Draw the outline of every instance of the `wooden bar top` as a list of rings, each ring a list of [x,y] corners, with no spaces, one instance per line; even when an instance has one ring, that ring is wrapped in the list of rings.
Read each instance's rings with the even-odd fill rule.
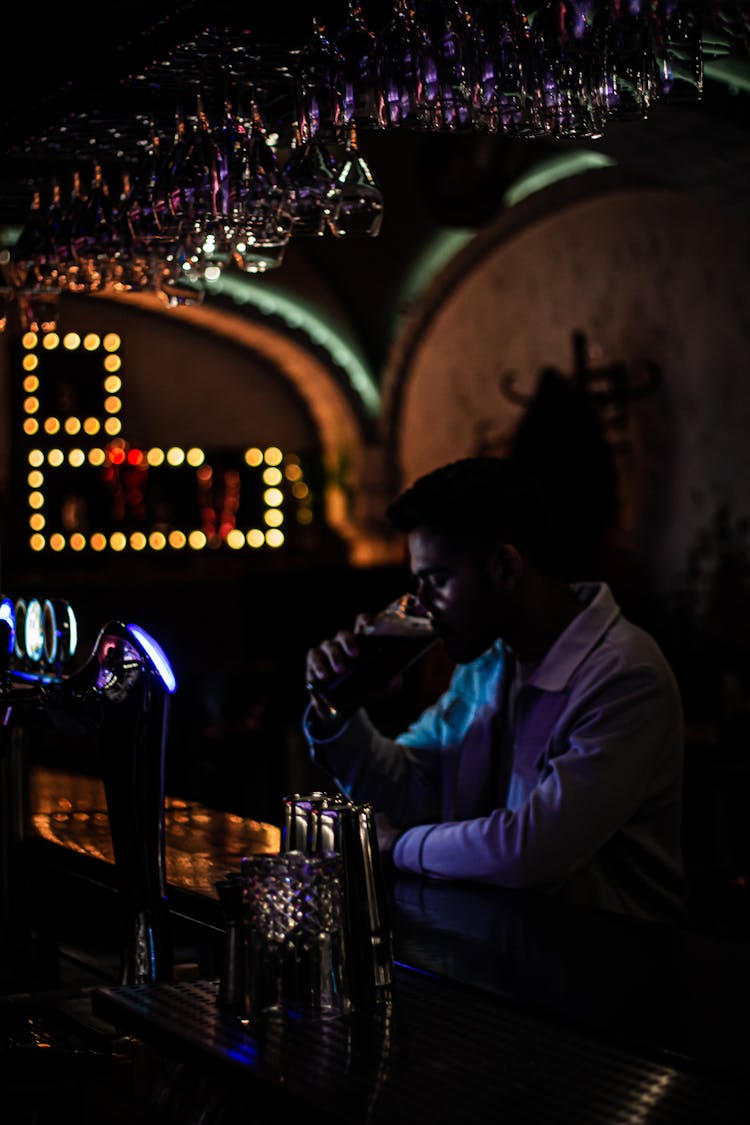
[[[175,888],[215,898],[215,882],[229,871],[238,870],[243,855],[279,852],[281,830],[275,825],[204,807],[197,802],[168,796],[165,800],[166,877],[169,884]],[[103,781],[93,777],[37,765],[30,767],[28,782],[28,829],[40,839],[72,852],[114,865],[114,859]]]

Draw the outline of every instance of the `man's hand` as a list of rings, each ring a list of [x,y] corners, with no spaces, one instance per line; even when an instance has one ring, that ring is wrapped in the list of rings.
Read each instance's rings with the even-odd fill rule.
[[[367,613],[359,613],[356,618],[353,630],[341,629],[330,639],[323,641],[316,647],[307,651],[305,664],[306,684],[311,697],[312,706],[319,719],[326,720],[331,718],[330,709],[322,702],[316,698],[316,687],[325,691],[325,686],[331,679],[347,672],[355,665],[362,655],[358,637],[369,629],[372,621],[372,615]],[[376,683],[370,691],[366,680],[358,688],[357,694],[361,705],[365,706],[384,694],[382,684]]]
[[[395,827],[384,812],[375,812],[374,819],[380,856],[385,866],[393,866],[392,852],[396,841],[402,833],[403,830]]]

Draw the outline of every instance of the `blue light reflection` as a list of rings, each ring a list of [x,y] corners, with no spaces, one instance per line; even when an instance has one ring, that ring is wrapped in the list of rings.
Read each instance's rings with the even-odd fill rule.
[[[176,679],[169,661],[161,646],[144,630],[136,624],[129,624],[127,627],[148,655],[157,671],[168,693],[174,693],[177,687]]]

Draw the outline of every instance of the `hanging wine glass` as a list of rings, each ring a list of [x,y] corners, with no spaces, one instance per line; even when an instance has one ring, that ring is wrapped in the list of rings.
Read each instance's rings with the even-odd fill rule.
[[[217,138],[217,153],[216,162],[218,181],[215,202],[215,214],[221,216],[230,223],[236,222],[241,215],[243,185],[247,176],[248,148],[248,125],[234,104],[240,100],[237,91],[233,91],[232,96],[226,95],[224,101],[223,119]]]
[[[359,151],[356,126],[353,122],[349,125],[344,155],[331,196],[333,207],[329,221],[330,232],[337,238],[349,237],[376,237],[380,232],[383,216],[383,200],[382,193],[366,161]]]
[[[171,307],[201,304],[205,296],[205,287],[201,278],[195,276],[190,262],[182,245],[178,245],[161,259],[152,263],[149,276],[149,286],[156,295]]]
[[[194,136],[192,155],[199,172],[199,193],[197,205],[192,219],[208,219],[223,213],[220,192],[222,180],[227,178],[222,171],[225,166],[225,155],[215,135],[206,110],[203,98],[198,96],[198,117],[197,126]]]
[[[216,281],[223,269],[235,260],[235,244],[238,233],[238,227],[223,216],[217,215],[194,220],[191,226],[184,230],[180,239],[180,247],[188,266],[183,267],[185,273],[189,270],[191,279],[212,282]]]
[[[311,136],[303,134],[303,127],[295,123],[289,154],[282,171],[284,180],[287,186],[293,219],[292,235],[296,237],[319,237],[324,235],[331,212],[337,202],[336,165],[325,144],[318,134]]]
[[[529,49],[530,30],[528,20],[514,0],[487,0],[478,7],[476,14],[480,55],[480,104],[479,117],[484,128],[489,132],[517,136],[523,135],[528,129],[527,110],[526,66]]]
[[[649,11],[654,56],[656,60],[659,85],[658,96],[671,103],[683,101],[697,101],[702,97],[704,73],[700,15],[694,8],[676,0],[663,0],[663,5],[652,7]]]
[[[163,194],[168,213],[162,215],[163,228],[170,237],[178,232],[182,222],[189,222],[193,217],[196,200],[200,192],[200,175],[192,158],[193,147],[194,123],[179,107],[176,112],[173,136],[166,155],[157,188],[159,195]]]
[[[120,191],[115,210],[119,248],[114,257],[110,284],[115,290],[128,289],[136,292],[150,290],[160,293],[160,287],[155,278],[162,263],[175,253],[180,238],[180,219],[173,213],[167,188],[168,181],[166,160],[155,124],[150,121],[144,142],[138,145],[142,150],[133,162],[120,167]]]
[[[378,94],[379,124],[382,128],[405,127],[418,127],[425,122],[425,71],[429,63],[425,40],[426,35],[413,18],[409,0],[395,0],[394,9],[390,20],[376,37],[375,58],[375,71]]]
[[[257,101],[253,97],[247,144],[246,178],[242,186],[240,216],[236,227],[234,249],[238,264],[248,272],[261,272],[281,265],[292,231],[293,209],[289,194],[279,170],[276,156],[269,141],[265,124]]]
[[[124,250],[119,235],[117,211],[102,164],[96,159],[88,185],[84,187],[80,173],[74,173],[71,197],[70,230],[70,242],[72,257],[64,283],[70,291],[97,293],[111,286],[114,266],[120,263]]]
[[[529,91],[532,101],[531,110],[535,128],[546,136],[571,138],[592,136],[598,134],[598,125],[592,110],[589,82],[585,69],[581,64],[582,57],[575,34],[574,9],[563,0],[547,0],[535,16],[532,26],[532,39],[529,74]]]
[[[376,36],[366,25],[362,12],[362,7],[358,0],[348,0],[348,12],[346,21],[335,37],[334,45],[340,56],[338,87],[341,99],[341,127],[346,133],[352,122],[358,126],[378,127],[382,120],[376,71]]]
[[[422,0],[415,10],[434,48],[437,76],[436,114],[433,125],[439,130],[452,131],[467,128],[472,124],[479,101],[478,61],[480,54],[473,17],[457,0]]]
[[[71,256],[71,241],[70,216],[64,204],[62,186],[59,180],[54,179],[51,184],[51,196],[47,214],[47,234],[51,251],[61,261],[68,261]]]
[[[50,240],[50,229],[43,206],[42,193],[40,187],[35,187],[32,192],[28,215],[13,249],[13,258],[17,263],[26,262],[32,262],[39,257],[49,255],[54,249]],[[56,190],[59,197],[60,189],[56,184]]]
[[[144,141],[139,144],[136,156],[121,166],[119,196],[116,206],[116,224],[121,253],[135,260],[148,260],[159,257],[166,249],[177,232],[178,222],[171,213],[165,184],[166,170],[158,133],[152,121],[149,126]],[[174,231],[168,232],[168,227],[174,227]]]
[[[302,130],[307,132],[310,137],[334,138],[338,136],[343,122],[342,96],[340,84],[343,59],[340,52],[325,35],[325,27],[313,16],[313,32],[311,41],[302,48],[290,50],[295,87],[296,120]]]
[[[642,120],[647,116],[659,87],[657,70],[647,20],[640,14],[640,0],[606,0],[594,17],[594,48],[593,53],[596,69],[592,78],[594,97],[600,112],[618,120]]]
[[[86,211],[84,217],[85,236],[91,249],[101,254],[106,254],[117,248],[118,240],[115,219],[114,202],[111,195],[108,181],[101,163],[96,161],[93,167],[92,179],[89,187]]]
[[[54,331],[57,325],[61,291],[54,266],[46,264],[41,260],[32,261],[27,259],[17,262],[15,282],[20,324],[23,331],[47,332]]]
[[[318,114],[309,115],[309,109],[316,104],[315,92],[311,90],[312,78],[297,55],[293,71],[283,68],[284,75],[292,81],[295,112],[288,156],[281,171],[282,179],[286,187],[293,217],[292,236],[297,237],[319,237],[325,234],[333,203],[333,192],[335,188],[336,164],[322,136]]]
[[[181,225],[177,252],[171,256],[171,262],[179,261],[178,277],[199,283],[216,281],[225,267],[235,260],[234,245],[238,226],[243,216],[242,196],[247,172],[247,149],[248,131],[229,97],[225,95],[221,127],[214,133],[203,104],[200,104],[198,146],[194,146],[198,168],[202,170],[198,200],[193,202],[190,215],[185,214]],[[167,275],[174,272],[168,262]]]

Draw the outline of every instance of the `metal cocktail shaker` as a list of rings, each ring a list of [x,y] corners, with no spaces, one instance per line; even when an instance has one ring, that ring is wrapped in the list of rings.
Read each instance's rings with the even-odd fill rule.
[[[392,938],[383,874],[375,829],[373,807],[369,804],[354,804],[341,795],[314,792],[309,795],[296,794],[283,798],[283,815],[281,837],[281,851],[299,851],[309,854],[337,852],[342,859],[346,948],[351,996],[355,1009],[376,1002],[385,995],[394,978]]]

